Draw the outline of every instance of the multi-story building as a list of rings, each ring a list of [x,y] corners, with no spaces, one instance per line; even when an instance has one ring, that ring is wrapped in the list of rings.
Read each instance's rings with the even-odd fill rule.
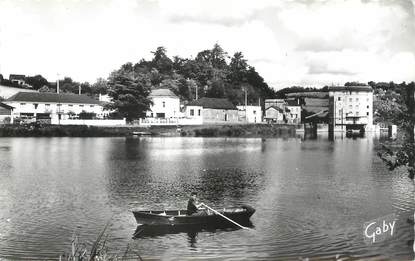
[[[240,105],[242,106],[237,106],[238,111],[239,113],[239,117],[241,122],[252,123],[258,123],[262,122],[262,111],[261,106],[248,105],[246,106]]]
[[[285,108],[285,112],[287,123],[301,123],[301,106],[298,99],[287,99],[286,101]]]
[[[2,102],[13,107],[13,117],[32,118],[40,119],[51,118],[51,119],[56,118],[63,119],[76,118],[78,114],[85,113],[94,114],[97,118],[101,118],[103,115],[103,109],[99,101],[85,95],[65,94],[49,93],[19,92]]]
[[[371,130],[373,123],[373,89],[369,86],[334,86],[329,88],[329,120],[334,123],[334,127],[348,130],[349,129]]]
[[[151,118],[177,118],[181,116],[180,107],[180,98],[174,94],[171,90],[167,89],[156,89],[152,90],[149,96],[153,103],[150,107],[150,110],[146,112],[146,117]]]

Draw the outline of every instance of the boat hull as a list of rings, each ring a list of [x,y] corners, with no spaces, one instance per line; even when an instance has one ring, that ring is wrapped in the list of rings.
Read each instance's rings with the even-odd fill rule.
[[[235,225],[221,216],[211,212],[205,215],[195,215],[187,216],[185,210],[169,211],[164,212],[158,211],[133,211],[134,216],[139,225],[156,226],[172,226],[179,227],[184,226],[207,227],[215,228],[216,227],[231,227]],[[240,208],[227,209],[219,212],[223,215],[238,223],[246,224],[249,222],[249,218],[254,214],[255,210],[252,207],[244,206]]]

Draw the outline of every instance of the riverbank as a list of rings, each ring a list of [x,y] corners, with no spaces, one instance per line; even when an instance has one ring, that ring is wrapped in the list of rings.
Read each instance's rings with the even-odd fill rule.
[[[133,133],[144,133],[153,136],[183,136],[206,137],[267,137],[278,136],[295,135],[296,131],[296,125],[260,124],[239,124],[235,125],[211,125],[183,126],[179,127],[175,126],[153,126],[149,127],[131,126],[105,127],[78,125],[43,125],[39,126],[35,125],[6,125],[0,126],[0,137],[105,137],[128,136],[133,135]]]

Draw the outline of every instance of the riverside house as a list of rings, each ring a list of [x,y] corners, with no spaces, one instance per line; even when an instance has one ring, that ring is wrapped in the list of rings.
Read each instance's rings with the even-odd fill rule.
[[[283,124],[284,122],[284,109],[274,105],[272,105],[265,110],[265,121],[269,123],[276,123]]]
[[[156,89],[152,90],[149,96],[153,103],[150,107],[150,110],[146,114],[146,118],[160,118],[164,119],[169,118],[176,118],[180,117],[180,100],[178,96],[174,94],[171,90],[166,88],[162,89]]]
[[[87,113],[98,118],[103,117],[103,109],[99,101],[85,95],[66,94],[48,93],[24,92],[19,92],[2,102],[8,105],[14,107],[13,114],[12,114],[14,118],[18,117],[28,119],[38,120],[39,119],[52,119],[64,120],[72,118],[78,118],[80,113]]]
[[[285,105],[285,114],[287,122],[288,123],[292,123],[296,124],[301,123],[301,106],[298,99],[287,99]]]
[[[203,98],[189,102],[186,106],[185,113],[185,117],[192,120],[200,122],[204,124],[236,123],[239,122],[238,111],[237,107],[232,104],[228,99],[220,98],[211,98],[203,97]]]
[[[369,86],[333,86],[329,88],[329,105],[330,119],[334,121],[335,125],[343,129],[357,129],[369,131],[373,129],[373,89]]]
[[[12,113],[14,108],[13,107],[6,104],[0,102],[0,124],[5,123],[13,123]]]
[[[262,114],[262,110],[261,106],[247,105],[248,106],[240,105],[242,106],[237,106],[239,113],[239,118],[241,122],[246,123],[261,123],[263,115]]]

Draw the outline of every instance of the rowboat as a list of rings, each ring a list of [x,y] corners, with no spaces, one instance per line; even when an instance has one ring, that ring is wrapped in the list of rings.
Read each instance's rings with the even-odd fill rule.
[[[155,227],[157,226],[168,227],[187,227],[191,226],[195,227],[216,228],[234,227],[236,225],[223,217],[223,216],[239,224],[249,224],[249,219],[254,213],[256,209],[245,205],[237,208],[227,208],[217,212],[207,210],[204,215],[192,215],[188,216],[186,210],[176,210],[154,211],[149,210],[143,211],[133,211],[134,216],[138,224]]]

